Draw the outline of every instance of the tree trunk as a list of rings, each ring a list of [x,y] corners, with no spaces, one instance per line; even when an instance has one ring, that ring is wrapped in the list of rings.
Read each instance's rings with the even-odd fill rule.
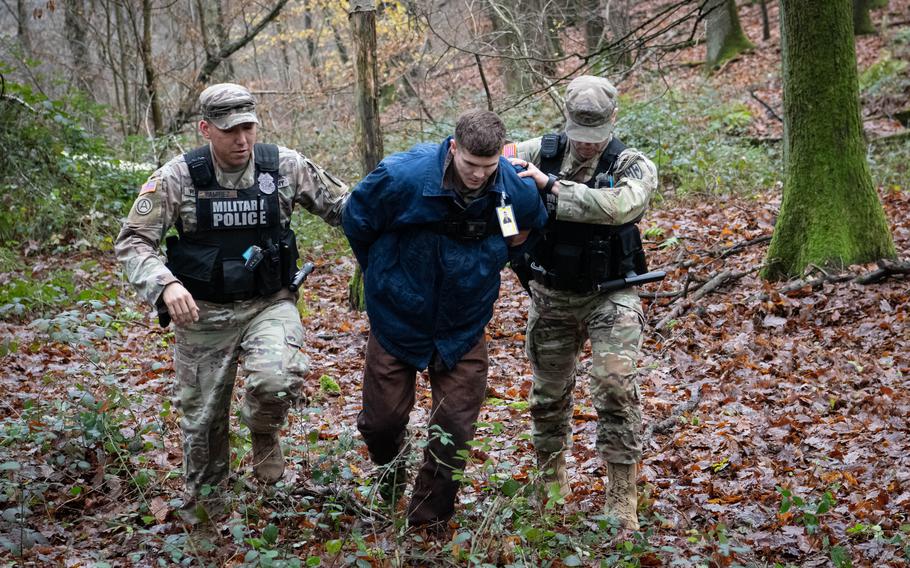
[[[784,115],[784,180],[783,199],[762,276],[774,280],[800,275],[809,264],[836,268],[896,256],[884,211],[872,182],[864,150],[850,0],[781,0],[780,5]]]
[[[157,88],[157,75],[152,58],[152,11],[151,0],[142,0],[143,33],[139,51],[143,62],[145,81],[145,87],[148,99],[149,111],[152,120],[153,132],[156,136],[162,133],[163,123]]]
[[[736,5],[734,0],[709,0],[706,4],[707,18],[707,46],[706,67],[709,71],[715,69],[728,60],[742,52],[754,47],[743,32],[738,17]]]
[[[118,57],[120,88],[126,123],[126,129],[125,134],[135,134],[139,129],[130,88],[130,64],[127,47],[130,35],[127,31],[127,27],[124,18],[121,2],[112,2],[111,5],[114,12],[119,49]]]
[[[872,22],[869,11],[873,6],[874,0],[853,0],[853,27],[855,35],[866,35],[878,33]]]
[[[356,81],[357,136],[361,159],[362,172],[364,176],[377,167],[383,156],[383,144],[378,104],[379,94],[378,66],[376,56],[376,15],[373,0],[350,0],[350,17],[354,48],[355,77]],[[353,310],[365,310],[362,277],[358,268],[349,286],[349,302]]]
[[[17,22],[17,38],[23,50],[23,54],[27,57],[31,57],[32,51],[31,41],[28,24],[29,24],[30,16],[26,0],[17,0],[17,10],[16,14]]]
[[[604,41],[605,21],[603,0],[582,0],[578,2],[577,15],[576,17],[584,22],[585,38],[585,46],[588,54],[597,52],[602,46]],[[605,0],[609,4],[613,0]]]
[[[347,51],[346,42],[342,36],[340,31],[331,19],[327,20],[332,30],[340,60],[344,66],[349,62],[349,56]]]
[[[215,31],[218,43],[218,51],[222,50],[229,42],[229,24],[226,19],[222,0],[218,0],[215,4],[216,14],[215,27]],[[223,77],[227,82],[234,81],[236,76],[232,60],[229,58],[222,64],[223,73]]]
[[[281,20],[276,20],[276,30],[278,33],[278,39],[280,47],[280,51],[282,60],[282,65],[280,71],[282,77],[285,90],[292,90],[290,50],[286,37],[286,32],[283,24]]]
[[[612,43],[618,43],[616,53],[611,59],[621,67],[627,68],[633,63],[633,57],[628,36],[631,30],[630,0],[608,0],[607,9],[607,19],[610,24]]]
[[[551,60],[561,55],[562,50],[558,33],[556,29],[556,18],[551,15],[553,8],[552,0],[530,0],[521,4],[525,12],[519,20],[523,32],[522,37],[527,46],[527,50],[535,59],[530,62],[537,75],[549,78],[555,77],[558,71],[556,62]]]
[[[177,111],[168,123],[166,134],[175,134],[190,118],[196,105],[198,96],[212,75],[224,61],[255,38],[266,26],[278,16],[289,0],[277,0],[274,6],[258,21],[247,27],[243,36],[223,46],[218,53],[208,54],[205,61],[186,91]]]
[[[769,40],[771,36],[770,31],[770,26],[768,10],[767,5],[767,0],[759,0],[760,5],[760,9],[762,20],[762,37],[765,41]]]
[[[526,56],[528,54],[524,50],[524,43],[521,39],[521,32],[507,6],[503,5],[497,0],[488,0],[487,11],[492,25],[493,41],[498,51],[505,55],[516,57]],[[507,93],[511,95],[522,95],[532,88],[533,82],[527,62],[503,57],[500,61],[502,79]]]
[[[64,25],[65,35],[72,58],[75,81],[86,94],[93,100],[95,99],[94,74],[91,68],[90,55],[88,47],[88,28],[85,16],[85,6],[83,0],[64,0]]]

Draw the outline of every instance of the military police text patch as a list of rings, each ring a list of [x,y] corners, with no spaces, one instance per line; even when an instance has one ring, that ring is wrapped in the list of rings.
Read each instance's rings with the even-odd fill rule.
[[[153,207],[152,201],[148,198],[143,197],[136,201],[135,208],[136,213],[140,215],[146,215],[152,211]]]

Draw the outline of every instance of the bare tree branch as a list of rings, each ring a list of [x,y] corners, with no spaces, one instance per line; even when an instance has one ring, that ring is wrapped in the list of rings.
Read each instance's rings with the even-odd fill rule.
[[[271,22],[278,16],[289,0],[278,0],[277,4],[258,22],[251,27],[245,35],[233,42],[224,45],[217,53],[209,54],[179,106],[177,111],[170,121],[165,132],[169,136],[176,134],[192,115],[198,94],[214,72],[222,62],[251,41]]]

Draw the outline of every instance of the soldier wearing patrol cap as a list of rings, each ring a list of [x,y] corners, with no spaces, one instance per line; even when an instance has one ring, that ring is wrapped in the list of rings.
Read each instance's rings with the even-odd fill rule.
[[[243,86],[226,82],[208,87],[199,96],[202,118],[198,126],[208,144],[176,157],[154,172],[141,189],[116,241],[115,253],[142,299],[158,309],[162,325],[175,322],[175,368],[179,391],[187,494],[194,500],[225,479],[229,468],[229,409],[238,363],[245,371],[245,395],[240,415],[252,433],[252,471],[262,483],[273,484],[282,477],[285,466],[278,435],[290,407],[302,397],[301,387],[309,365],[302,351],[303,328],[289,284],[297,270],[298,250],[290,222],[293,207],[298,204],[333,225],[339,224],[347,192],[346,185],[297,152],[274,144],[257,144],[256,98]],[[178,235],[166,238],[166,260],[159,252],[159,244],[173,225]]]
[[[642,454],[640,393],[636,377],[636,365],[642,338],[643,318],[639,297],[633,286],[602,293],[597,286],[625,277],[628,272],[647,273],[636,222],[641,218],[657,185],[656,167],[638,150],[628,148],[612,134],[617,111],[617,90],[607,79],[583,75],[571,81],[566,90],[566,124],[564,132],[505,146],[504,152],[516,165],[528,167],[520,176],[534,178],[551,218],[529,255],[531,305],[525,344],[534,375],[530,399],[534,445],[545,482],[558,483],[562,496],[571,493],[566,466],[566,455],[571,439],[571,423],[577,359],[586,340],[590,338],[593,358],[590,374],[590,389],[598,415],[597,448],[609,471],[605,510],[628,528],[638,530],[636,482],[636,470]]]

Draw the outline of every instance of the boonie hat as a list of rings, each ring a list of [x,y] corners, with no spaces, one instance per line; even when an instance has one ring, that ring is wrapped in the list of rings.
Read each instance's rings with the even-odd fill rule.
[[[566,88],[566,133],[569,139],[580,142],[595,143],[600,143],[610,138],[613,130],[613,114],[617,106],[618,91],[608,79],[587,75],[576,77]]]
[[[231,83],[219,83],[206,88],[199,96],[199,101],[202,113],[203,119],[210,123],[220,130],[226,130],[243,123],[253,123],[260,124],[255,112],[256,98],[243,86]]]

